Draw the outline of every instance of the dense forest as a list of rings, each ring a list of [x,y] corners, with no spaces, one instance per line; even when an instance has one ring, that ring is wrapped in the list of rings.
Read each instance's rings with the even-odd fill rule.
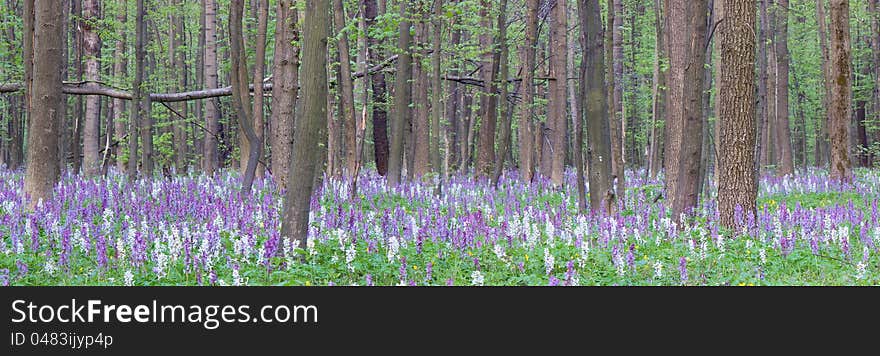
[[[305,246],[316,216],[326,214],[326,191],[336,186],[341,210],[377,193],[362,189],[400,190],[403,197],[416,185],[445,205],[468,183],[505,197],[511,184],[538,185],[572,203],[574,213],[624,218],[646,204],[659,204],[675,226],[687,216],[710,215],[724,231],[737,230],[748,214],[758,220],[763,179],[787,182],[820,171],[837,186],[857,184],[858,168],[871,168],[880,162],[880,16],[877,0],[401,0],[1,0],[0,15],[0,163],[24,181],[19,191],[25,215],[57,196],[65,178],[173,181],[181,176],[217,177],[235,171],[236,195],[259,202],[266,181],[278,188],[280,236]],[[436,218],[419,217],[425,225],[439,224]]]

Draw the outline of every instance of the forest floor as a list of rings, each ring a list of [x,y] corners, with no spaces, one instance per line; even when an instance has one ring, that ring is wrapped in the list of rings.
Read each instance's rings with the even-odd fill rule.
[[[783,178],[765,177],[760,182],[758,215],[740,214],[740,228],[727,232],[716,225],[713,187],[694,215],[675,225],[662,204],[662,181],[645,179],[644,172],[629,172],[626,202],[615,215],[577,215],[574,175],[569,172],[564,190],[551,187],[547,181],[523,185],[514,174],[502,179],[497,189],[463,176],[450,178],[439,197],[432,184],[406,184],[392,191],[375,172],[365,172],[359,179],[358,200],[351,201],[348,182],[327,179],[312,203],[312,222],[308,242],[302,247],[280,236],[281,194],[268,179],[256,183],[253,196],[240,197],[238,174],[226,172],[213,178],[197,175],[131,182],[119,174],[93,180],[64,176],[53,199],[28,212],[22,203],[23,173],[0,170],[0,285],[572,285],[880,285],[880,231],[878,207],[880,171],[860,170],[853,185],[832,184],[825,172],[812,170]],[[304,255],[303,262],[294,258],[295,252]]]

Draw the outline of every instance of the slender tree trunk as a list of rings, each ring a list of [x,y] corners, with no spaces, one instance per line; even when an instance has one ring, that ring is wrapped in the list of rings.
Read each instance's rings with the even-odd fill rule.
[[[873,89],[873,103],[872,120],[880,120],[880,6],[878,6],[878,0],[869,0],[868,5],[868,9],[871,16],[871,39],[873,71],[872,76],[874,84]],[[874,138],[875,142],[880,139],[880,135],[876,134],[880,131],[875,129]],[[873,153],[868,166],[872,165],[877,156]]]
[[[412,63],[412,57],[410,49],[411,36],[410,32],[411,26],[409,19],[408,2],[400,2],[400,15],[402,19],[399,26],[399,37],[398,48],[403,52],[398,56],[394,93],[395,98],[394,105],[394,115],[392,126],[388,179],[390,187],[400,185],[403,163],[403,142],[407,120],[410,116],[411,86],[410,81],[412,73],[411,67]]]
[[[500,100],[500,109],[501,127],[499,149],[491,179],[493,186],[497,188],[499,181],[504,169],[504,163],[511,145],[511,120],[508,102],[508,83],[509,69],[506,21],[507,23],[507,0],[501,0],[499,7],[499,11],[497,24],[498,30],[496,41],[500,54],[498,58],[499,66],[499,71],[496,77],[500,78],[497,84],[500,88],[498,96]],[[564,1],[559,1],[556,6],[564,8]],[[563,108],[563,116],[562,121],[566,122]]]
[[[257,31],[256,36],[253,85],[254,89],[254,97],[252,105],[252,112],[253,128],[256,138],[260,153],[257,157],[257,166],[255,172],[255,177],[259,179],[263,179],[265,172],[265,166],[262,162],[264,157],[265,140],[264,135],[264,102],[263,79],[265,75],[266,61],[266,36],[268,24],[268,16],[269,0],[257,0]]]
[[[768,90],[767,86],[769,78],[767,42],[768,24],[769,19],[767,11],[767,0],[758,0],[760,3],[760,15],[758,19],[759,23],[757,66],[757,97],[756,101],[757,107],[756,111],[757,117],[757,130],[755,162],[756,180],[762,171],[767,160],[765,148],[769,145],[766,141],[766,129],[769,125],[768,98]]]
[[[204,34],[204,71],[205,89],[213,89],[218,87],[217,46],[217,29],[216,6],[215,0],[203,0],[203,13],[205,21]],[[206,119],[206,129],[204,141],[204,172],[210,176],[214,174],[219,167],[218,135],[220,137],[219,112],[219,104],[217,98],[212,98],[207,101],[204,107]]]
[[[277,185],[282,189],[286,188],[291,160],[291,148],[293,144],[293,131],[298,90],[299,40],[298,17],[295,0],[278,0],[273,77],[273,106],[271,122],[272,126],[272,160],[271,171]]]
[[[178,84],[181,89],[187,88],[188,71],[186,65],[186,51],[182,48],[185,41],[184,13],[183,2],[180,0],[174,0],[174,6],[179,13],[172,15],[173,29],[173,35],[171,40],[172,48],[172,54],[169,60],[173,62],[175,69],[178,73]],[[184,118],[178,117],[174,118],[173,131],[175,154],[175,167],[178,172],[184,171],[188,163],[188,141],[186,128],[188,116],[188,104],[184,102],[177,106],[178,113]]]
[[[373,127],[374,153],[377,171],[380,175],[384,176],[388,173],[389,155],[389,145],[387,127],[387,107],[386,86],[385,73],[378,71],[370,75],[371,79],[373,110],[372,119]],[[368,29],[374,27],[378,14],[378,4],[376,0],[365,0],[365,15],[366,25]],[[378,49],[380,42],[377,38],[370,36],[368,39],[368,47],[372,49],[369,54],[371,64],[375,64],[379,62],[381,53]]]
[[[682,213],[687,212],[697,205],[700,191],[699,173],[701,158],[701,150],[703,130],[702,105],[702,89],[706,72],[703,67],[705,63],[708,7],[707,0],[688,1],[689,11],[688,56],[684,70],[684,114],[682,123],[680,159],[677,194],[673,208],[673,216],[677,217]]]
[[[433,0],[434,13],[432,19],[432,46],[431,65],[432,69],[431,100],[431,135],[430,150],[432,170],[437,173],[442,177],[443,170],[440,151],[441,141],[441,124],[440,120],[443,108],[441,101],[441,95],[443,91],[441,73],[442,43],[441,45],[443,6],[444,1],[440,0]]]
[[[775,47],[777,64],[776,71],[777,76],[776,85],[776,105],[777,113],[775,141],[778,145],[777,149],[779,166],[777,171],[778,175],[782,176],[794,173],[794,169],[791,139],[791,133],[789,117],[789,73],[790,63],[788,45],[788,14],[789,0],[777,0],[776,10],[774,11],[776,19],[776,34]]]
[[[327,85],[327,47],[329,20],[329,0],[307,0],[304,28],[302,75],[303,83],[303,112],[294,129],[294,144],[290,170],[297,173],[289,175],[288,187],[296,187],[296,189],[288,189],[285,196],[281,236],[298,242],[299,246],[305,246],[309,228],[309,214],[311,199],[315,186],[315,177],[320,159],[319,140],[326,125],[328,92]]]
[[[659,0],[655,0],[655,49],[654,76],[652,92],[652,118],[648,164],[649,175],[652,179],[656,178],[662,167],[663,138],[664,136],[660,131],[658,120],[665,122],[666,96],[666,88],[668,72],[668,55],[666,25],[664,14],[663,1]]]
[[[247,107],[249,102],[248,79],[246,64],[246,55],[244,51],[244,44],[242,30],[242,25],[244,6],[243,0],[233,0],[230,5],[229,37],[230,43],[231,69],[230,75],[233,93],[232,98],[233,107],[240,124],[244,131],[249,147],[245,171],[243,175],[242,193],[246,195],[250,193],[255,176],[257,163],[262,154],[262,140],[257,134],[254,123],[253,114]]]
[[[126,76],[127,71],[126,40],[126,32],[123,25],[127,22],[127,0],[123,0],[119,5],[118,12],[116,16],[116,20],[120,25],[120,35],[115,44],[115,60],[113,69],[114,75],[117,81],[122,81]],[[122,150],[122,143],[127,134],[125,129],[123,116],[126,106],[125,100],[119,99],[113,99],[114,113],[114,124],[115,140],[118,144],[116,150],[116,167],[119,172],[126,172],[126,162],[120,158]]]
[[[549,149],[551,157],[551,164],[549,174],[552,185],[559,187],[564,183],[565,149],[565,138],[567,130],[566,110],[567,86],[566,70],[567,66],[567,25],[566,2],[562,0],[557,0],[550,14],[550,38],[549,49],[551,53],[549,61],[550,75],[552,79],[549,83],[547,125],[549,130],[548,137],[550,142]]]
[[[343,30],[346,28],[346,17],[343,6],[343,0],[333,0],[333,5],[334,23],[337,30],[337,43],[339,55],[339,72],[341,73],[338,93],[340,97],[339,101],[342,115],[341,119],[344,126],[343,137],[344,135],[345,169],[344,174],[350,176],[355,172],[357,163],[356,153],[357,137],[354,108],[354,97],[353,82],[351,76],[350,55],[350,51],[348,39],[348,32]]]
[[[101,5],[98,0],[83,0],[83,19],[81,23],[83,40],[82,44],[85,63],[85,81],[96,82],[100,81],[99,59],[100,55],[100,41],[96,26],[99,20],[99,13]],[[99,155],[100,145],[100,111],[99,102],[100,96],[85,96],[85,114],[83,132],[83,174],[87,177],[93,177],[99,174],[100,168],[100,159]]]
[[[831,153],[830,170],[832,179],[847,182],[852,181],[853,175],[849,152],[848,124],[850,119],[852,96],[850,81],[852,75],[850,29],[850,16],[849,2],[845,0],[830,0],[830,24],[831,34],[829,55],[830,63],[830,72],[833,76],[829,112],[829,133],[831,144]]]
[[[625,154],[623,125],[625,116],[623,102],[623,62],[624,58],[623,47],[623,26],[624,12],[622,0],[610,0],[614,3],[609,7],[613,10],[609,12],[609,22],[613,27],[608,29],[611,38],[611,47],[607,50],[611,51],[611,67],[613,74],[608,80],[611,93],[612,170],[616,180],[616,192],[618,201],[622,203],[625,199],[625,165],[624,158]]]
[[[534,112],[534,81],[537,34],[538,8],[539,0],[526,0],[527,12],[526,11],[525,45],[520,49],[523,66],[522,73],[522,89],[523,97],[519,111],[519,144],[520,166],[520,176],[523,181],[530,182],[534,174],[533,168],[535,159],[533,155],[534,150],[532,136],[532,132]]]
[[[28,139],[27,166],[24,184],[24,192],[28,199],[27,205],[31,209],[42,202],[51,199],[54,187],[59,178],[57,131],[62,121],[58,114],[62,104],[61,81],[61,73],[58,69],[62,66],[62,37],[64,36],[62,24],[62,9],[55,1],[43,0],[36,0],[33,4],[34,19],[33,54],[33,86],[29,92],[34,100],[32,104]]]
[[[603,38],[601,32],[601,19],[600,8],[598,0],[578,1],[582,44],[584,49],[585,57],[581,64],[580,74],[581,78],[580,85],[583,113],[586,121],[588,136],[587,160],[589,175],[590,206],[593,212],[607,211],[614,206],[614,195],[611,177],[611,152],[610,131],[607,115],[607,98],[605,94],[604,83],[605,64],[603,54]]]
[[[832,115],[831,110],[831,102],[833,79],[831,71],[829,47],[827,38],[828,34],[828,30],[826,24],[826,20],[824,0],[816,0],[817,18],[817,22],[818,26],[817,30],[820,44],[820,51],[824,83],[823,108],[825,108],[825,115],[819,118],[819,132],[816,139],[816,165],[822,167],[828,165],[830,153],[829,140],[829,126],[831,122]]]
[[[414,94],[413,101],[412,149],[412,169],[408,169],[409,178],[421,178],[429,172],[430,150],[430,129],[428,105],[428,69],[423,65],[427,52],[426,47],[428,36],[426,20],[428,14],[426,1],[416,2],[418,18],[415,28],[414,46],[417,50],[418,56],[414,58],[413,73],[413,90]]]
[[[485,32],[481,33],[479,37],[480,46],[483,50],[480,73],[484,83],[483,90],[480,96],[480,111],[479,142],[477,160],[475,168],[475,176],[489,178],[495,161],[495,135],[497,120],[497,97],[495,97],[495,79],[497,75],[499,62],[496,56],[498,49],[495,45],[491,34],[494,30],[491,19],[493,3],[488,0],[480,0],[480,8],[481,26]]]
[[[451,81],[447,85],[446,117],[448,121],[447,132],[448,141],[445,156],[449,163],[448,173],[457,169],[460,161],[461,137],[459,134],[459,127],[461,119],[460,111],[461,93],[464,89],[462,85],[455,81]],[[461,41],[461,28],[451,28],[451,38],[447,46],[452,49],[457,49]],[[451,76],[457,76],[461,73],[455,67],[449,69],[447,73]]]
[[[755,110],[755,43],[754,30],[756,21],[755,0],[724,0],[725,21],[719,25],[724,28],[720,33],[721,48],[720,58],[719,107],[720,142],[719,146],[724,152],[718,156],[719,168],[718,206],[721,225],[733,229],[737,223],[744,222],[748,214],[755,214],[757,190],[754,167],[755,153],[754,148],[756,127],[753,114]],[[737,221],[737,208],[741,213],[741,221]]]

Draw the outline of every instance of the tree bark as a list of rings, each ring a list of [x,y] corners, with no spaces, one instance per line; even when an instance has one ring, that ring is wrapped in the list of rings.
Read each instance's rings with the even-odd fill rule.
[[[83,0],[83,19],[81,23],[83,40],[82,44],[85,63],[85,81],[97,81],[101,80],[98,60],[100,56],[100,42],[97,25],[100,20],[99,13],[101,5],[99,0]],[[100,145],[100,109],[98,96],[85,96],[85,112],[83,132],[83,174],[87,177],[94,177],[100,173],[100,159],[99,155]]]
[[[344,138],[345,166],[344,175],[349,176],[355,172],[357,161],[356,155],[357,137],[354,109],[354,97],[353,82],[350,75],[345,75],[352,72],[350,63],[351,59],[348,37],[348,32],[343,30],[346,28],[346,17],[342,0],[333,0],[333,5],[334,23],[337,30],[336,37],[339,56],[339,70],[342,74],[338,92],[340,97],[339,101],[339,105],[341,105],[342,121],[344,128],[343,134]]]
[[[549,174],[552,185],[559,187],[564,183],[565,153],[566,147],[565,140],[567,129],[566,111],[567,85],[566,75],[567,63],[567,27],[566,2],[562,0],[557,0],[554,6],[550,11],[550,48],[551,56],[549,60],[550,70],[550,77],[554,79],[549,82],[549,88],[547,125],[549,129],[549,134],[551,158],[551,166]]]
[[[441,119],[443,109],[441,101],[442,91],[443,93],[441,73],[442,46],[441,42],[442,38],[442,27],[443,5],[444,1],[440,0],[433,0],[434,13],[432,19],[432,48],[431,65],[432,69],[431,98],[431,135],[430,150],[432,170],[437,173],[442,177],[444,171],[441,160],[440,148],[442,135],[440,117]]]
[[[120,35],[115,44],[115,60],[113,70],[116,80],[123,80],[127,75],[126,35],[127,31],[124,30],[124,24],[127,23],[127,0],[123,0],[119,4],[118,12],[116,16],[116,20],[120,25]],[[113,99],[114,115],[114,123],[115,141],[119,143],[128,135],[126,132],[123,117],[126,106],[125,100],[119,99]],[[116,150],[116,167],[119,172],[126,172],[126,162],[120,158],[122,145],[120,143]]]
[[[684,105],[681,136],[680,160],[678,180],[679,187],[674,190],[678,195],[673,206],[673,216],[677,218],[679,214],[688,212],[697,205],[700,192],[699,172],[701,159],[701,149],[703,132],[702,103],[702,90],[706,72],[703,67],[705,63],[708,7],[707,0],[688,1],[689,32],[687,51],[686,67],[684,69]]]
[[[824,0],[816,0],[817,18],[817,29],[820,45],[820,51],[824,83],[823,108],[825,108],[825,115],[819,117],[819,131],[816,140],[816,155],[815,160],[817,166],[824,167],[829,163],[830,152],[829,141],[829,126],[832,118],[831,107],[832,86],[833,80],[830,65],[828,38],[828,30],[826,24],[826,20]]]
[[[303,115],[295,122],[293,152],[290,167],[293,174],[289,175],[288,187],[297,187],[293,189],[288,189],[285,196],[281,235],[283,238],[298,241],[299,246],[305,246],[309,228],[309,214],[311,199],[315,186],[314,176],[318,170],[318,163],[320,159],[319,140],[326,126],[328,89],[327,88],[327,47],[329,20],[329,0],[307,0],[304,28],[302,75],[303,81]]]
[[[612,171],[616,181],[616,188],[617,200],[622,203],[625,199],[625,164],[624,132],[623,79],[623,62],[624,58],[623,47],[623,24],[624,12],[622,0],[610,0],[614,2],[610,7],[609,15],[612,28],[608,29],[611,39],[611,47],[607,50],[611,51],[611,67],[613,74],[608,80],[611,96]]]
[[[830,24],[831,34],[829,56],[830,62],[829,69],[833,76],[829,112],[829,132],[831,148],[830,174],[832,179],[845,182],[851,182],[853,178],[852,165],[850,160],[848,124],[850,120],[852,96],[850,84],[852,73],[851,63],[849,2],[845,0],[830,0]]]
[[[429,172],[430,152],[430,129],[428,105],[428,70],[423,64],[427,54],[426,47],[428,36],[426,20],[428,15],[427,1],[417,1],[416,5],[417,21],[415,25],[414,51],[418,55],[414,58],[413,71],[413,105],[412,142],[412,159],[413,165],[408,170],[408,177],[418,179],[422,177]]]
[[[476,177],[490,178],[495,160],[495,134],[497,122],[497,97],[495,97],[495,80],[498,70],[499,60],[495,57],[499,50],[495,45],[491,35],[495,30],[491,22],[492,1],[486,0],[480,0],[480,25],[484,32],[479,35],[480,46],[484,51],[481,56],[481,67],[480,71],[484,84],[480,97],[480,111],[479,142],[477,160],[474,173]]]
[[[204,72],[203,77],[205,81],[204,85],[206,89],[210,90],[218,87],[217,47],[217,29],[216,6],[215,0],[203,0],[204,32]],[[214,174],[219,167],[219,160],[218,141],[216,137],[220,135],[219,116],[219,104],[217,99],[212,98],[205,103],[204,107],[206,123],[206,133],[204,137],[204,172],[210,176]]]
[[[396,186],[400,184],[403,164],[403,142],[407,120],[410,116],[411,86],[410,81],[412,74],[412,56],[410,51],[411,33],[410,35],[411,23],[409,19],[408,2],[400,2],[400,16],[398,49],[402,52],[398,58],[394,92],[394,116],[392,124],[390,155],[387,178],[390,186]]]
[[[534,174],[533,168],[535,159],[533,155],[534,150],[532,136],[532,132],[534,112],[534,80],[537,33],[538,10],[539,0],[526,0],[527,12],[526,11],[525,45],[520,49],[523,66],[522,73],[522,89],[523,97],[519,111],[519,140],[520,174],[521,179],[526,182],[530,182]]]
[[[662,167],[663,135],[660,131],[658,120],[665,120],[666,99],[668,68],[668,56],[666,24],[664,14],[663,1],[659,0],[655,0],[655,47],[654,76],[652,92],[652,120],[650,138],[650,145],[648,161],[648,167],[649,175],[652,179],[656,178]]]
[[[777,143],[778,165],[777,175],[783,176],[794,173],[794,169],[789,114],[789,75],[790,63],[788,45],[788,14],[789,0],[777,0],[776,10],[775,8],[776,26],[775,54],[776,60],[776,133],[774,141]]]
[[[720,80],[718,84],[720,133],[718,162],[719,166],[718,208],[721,226],[733,229],[737,223],[744,222],[747,215],[755,213],[756,205],[757,187],[754,168],[755,154],[753,147],[755,142],[756,124],[753,114],[755,110],[755,37],[756,13],[754,0],[724,0],[724,21],[718,26],[722,27],[720,34]],[[738,207],[741,212],[741,221],[736,220]]]
[[[581,64],[580,74],[581,78],[580,87],[583,112],[587,125],[588,138],[587,159],[589,178],[589,190],[591,210],[595,212],[606,212],[614,206],[614,195],[611,178],[611,154],[610,131],[607,114],[607,97],[604,87],[604,80],[605,66],[603,52],[603,38],[601,34],[601,19],[600,8],[598,0],[578,1],[582,44],[584,49],[585,57]]]
[[[255,172],[255,177],[261,180],[264,176],[265,166],[263,163],[265,145],[264,124],[264,95],[262,83],[265,74],[266,60],[266,36],[268,24],[268,16],[269,0],[257,0],[257,28],[253,78],[252,84],[254,93],[253,97],[252,110],[253,129],[257,140],[255,144],[260,147],[260,153],[257,157],[257,166]]]
[[[372,92],[373,110],[372,119],[373,127],[374,153],[377,171],[381,176],[385,176],[388,172],[389,156],[389,145],[387,127],[387,108],[386,85],[385,74],[380,71],[376,71],[370,77]],[[367,29],[371,28],[375,25],[378,14],[378,4],[376,0],[365,0],[365,15]],[[379,61],[380,52],[378,48],[381,41],[371,35],[368,39],[368,47],[372,49],[369,54],[370,61],[373,65]]]
[[[243,128],[249,149],[246,159],[246,165],[242,181],[242,193],[246,195],[250,194],[259,158],[262,154],[262,142],[256,131],[252,112],[248,110],[249,98],[247,87],[248,83],[248,78],[242,30],[242,25],[244,6],[243,0],[233,0],[230,4],[229,37],[230,43],[231,71],[230,75],[233,93],[232,98],[233,108],[239,121],[239,125]]]
[[[501,80],[496,84],[500,87],[498,95],[500,99],[500,109],[501,127],[499,147],[494,168],[491,179],[493,187],[498,187],[498,183],[503,172],[507,155],[510,149],[511,141],[511,120],[508,101],[508,82],[505,80]],[[503,78],[507,78],[509,73],[508,49],[507,40],[507,0],[501,0],[499,6],[499,11],[497,24],[498,32],[496,42],[500,51],[500,56],[498,57],[499,67],[499,71],[496,77]],[[564,1],[561,1],[556,5],[564,7]]]
[[[62,104],[62,95],[60,85],[61,73],[58,69],[62,66],[62,38],[64,34],[62,30],[62,8],[56,1],[36,0],[33,5],[34,17],[33,58],[33,86],[30,92],[33,101],[28,139],[27,166],[24,183],[24,193],[28,197],[27,206],[31,209],[52,197],[54,187],[60,176],[58,161],[58,138],[57,131],[60,127],[61,119],[58,114]]]
[[[272,152],[271,171],[276,184],[283,190],[287,186],[293,141],[293,131],[298,90],[299,44],[299,38],[298,17],[295,0],[279,0],[277,4],[276,36],[274,57],[273,80],[272,133],[271,144]]]

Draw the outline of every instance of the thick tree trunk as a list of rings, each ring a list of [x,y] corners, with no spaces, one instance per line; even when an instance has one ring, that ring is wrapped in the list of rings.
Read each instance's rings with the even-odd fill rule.
[[[790,63],[788,45],[788,12],[789,0],[778,0],[775,12],[776,26],[775,54],[776,60],[776,122],[775,141],[777,146],[778,168],[776,174],[782,176],[794,173],[794,169],[791,139],[791,133],[789,115],[789,73]]]
[[[62,43],[63,32],[62,19],[62,8],[55,1],[43,0],[36,0],[33,5],[34,13],[33,68],[33,86],[30,94],[33,99],[28,139],[27,166],[24,184],[24,192],[28,199],[27,207],[32,208],[44,201],[51,199],[54,187],[59,177],[57,133],[61,123],[59,115],[63,97],[60,86],[61,76]]]
[[[408,2],[400,2],[400,15],[402,19],[399,25],[399,36],[398,47],[402,52],[397,61],[397,67],[394,92],[394,114],[392,125],[390,155],[387,178],[390,186],[396,186],[400,184],[403,164],[403,146],[406,123],[410,116],[411,86],[410,81],[412,74],[412,56],[410,50],[411,35],[410,30],[412,26],[409,20]]]
[[[733,229],[737,223],[744,222],[747,216],[755,213],[757,189],[754,166],[755,156],[754,146],[756,128],[754,116],[755,108],[755,43],[754,30],[756,22],[755,0],[723,0],[725,17],[720,34],[720,80],[718,84],[720,137],[719,138],[719,175],[718,206],[721,225]],[[738,208],[741,213],[741,221],[736,221]]]
[[[218,88],[217,46],[217,29],[216,6],[215,0],[203,0],[203,15],[205,19],[204,29],[205,33],[204,60],[204,78],[205,82],[204,87],[208,89]],[[219,115],[219,104],[217,99],[213,98],[206,101],[204,106],[206,122],[206,132],[204,138],[204,170],[207,175],[213,175],[219,167],[219,161],[218,138],[220,134]]]
[[[323,136],[322,129],[326,127],[328,90],[327,85],[327,47],[329,20],[329,0],[307,0],[304,28],[302,76],[303,80],[303,114],[296,123],[293,152],[290,170],[297,173],[289,175],[288,187],[297,187],[293,189],[288,189],[285,196],[281,235],[285,239],[290,239],[298,242],[300,246],[305,246],[309,228],[309,214],[311,197],[315,187],[315,176],[320,159],[319,138]]]
[[[833,77],[829,110],[829,132],[831,148],[830,173],[832,179],[850,183],[853,178],[852,165],[850,160],[849,147],[848,125],[850,120],[852,96],[850,84],[852,75],[850,39],[850,13],[848,0],[830,0],[830,23],[831,35],[829,52],[830,66],[829,70]]]
[[[534,94],[535,90],[534,81],[537,33],[538,10],[539,0],[526,0],[527,12],[526,11],[525,45],[520,48],[522,65],[522,88],[523,98],[520,105],[518,130],[519,134],[520,176],[523,181],[530,182],[534,174],[533,168],[535,159],[533,155],[534,150],[532,136],[534,109]]]
[[[22,44],[22,58],[24,70],[24,84],[25,90],[22,120],[14,120],[13,125],[17,134],[13,138],[11,155],[13,164],[9,168],[16,169],[24,154],[24,146],[22,140],[25,134],[23,127],[30,127],[33,114],[33,106],[35,99],[33,90],[34,70],[35,36],[35,0],[24,0],[22,12],[23,17]],[[57,130],[61,131],[65,130],[62,124]],[[63,124],[64,116],[58,118]],[[27,141],[30,141],[29,133],[30,129],[28,133]]]
[[[266,36],[268,24],[268,16],[269,0],[257,0],[257,32],[256,37],[253,82],[252,82],[254,93],[253,97],[252,110],[253,129],[257,140],[255,144],[260,147],[255,175],[256,178],[263,179],[265,172],[265,166],[263,163],[265,143],[264,130],[264,104],[263,79],[265,74],[266,60]]]
[[[581,64],[580,74],[581,78],[580,85],[583,113],[586,121],[588,136],[587,160],[589,176],[589,190],[591,210],[595,212],[607,212],[614,206],[614,194],[612,186],[610,129],[608,124],[607,109],[607,98],[605,94],[604,83],[605,64],[603,54],[603,38],[601,34],[601,21],[600,8],[598,0],[578,1],[582,44],[584,49],[585,57]]]
[[[291,150],[293,143],[295,112],[298,90],[299,42],[298,15],[295,0],[278,0],[273,77],[273,107],[271,120],[272,128],[272,135],[271,142],[272,154],[271,171],[277,185],[282,189],[286,188],[288,179]]]
[[[500,4],[497,24],[498,28],[498,32],[496,40],[500,54],[498,58],[499,66],[499,71],[496,77],[503,78],[496,83],[500,87],[498,96],[500,109],[501,127],[499,147],[493,172],[491,177],[493,186],[497,188],[499,181],[504,169],[506,158],[510,149],[511,141],[511,118],[508,100],[508,81],[509,69],[506,21],[507,23],[507,0],[501,0]],[[560,1],[556,6],[564,6],[564,1]]]

